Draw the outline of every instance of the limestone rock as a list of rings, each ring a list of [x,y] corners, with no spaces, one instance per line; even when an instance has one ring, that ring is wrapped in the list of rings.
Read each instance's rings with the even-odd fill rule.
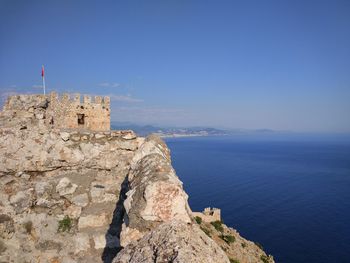
[[[68,216],[73,219],[76,219],[80,217],[82,210],[83,209],[79,206],[73,205],[69,206],[64,212],[64,214]]]
[[[136,134],[132,131],[128,131],[125,135],[122,135],[122,138],[126,140],[131,140],[136,138]]]
[[[172,221],[163,224],[146,235],[137,243],[129,245],[120,252],[114,260],[113,263],[140,263],[138,262],[151,263],[171,262],[178,263],[204,263],[229,263],[230,261],[222,249],[201,230],[197,226],[179,221]]]
[[[58,201],[45,198],[38,198],[35,202],[35,206],[39,207],[50,208],[56,205],[57,204],[61,204],[62,202],[63,201]]]
[[[78,228],[81,229],[89,227],[100,227],[104,225],[109,222],[108,221],[106,215],[104,213],[100,215],[89,215],[80,217],[78,224]]]
[[[180,186],[173,183],[160,181],[155,183],[150,184],[145,188],[144,197],[147,201],[146,200],[146,205],[143,211],[141,211],[141,217],[146,220],[160,221],[179,220],[186,222],[192,222],[186,209],[187,205],[187,195],[185,194]]]
[[[5,214],[0,214],[0,237],[4,239],[10,239],[15,231],[14,224],[14,220],[9,216]]]
[[[20,191],[10,197],[10,203],[14,208],[16,212],[16,213],[20,213],[29,208],[32,204],[31,196],[32,192],[32,189],[31,189],[24,191]]]
[[[173,220],[178,220],[187,223],[191,222],[191,211],[187,202],[188,196],[183,190],[181,181],[177,177],[174,170],[171,165],[169,152],[164,144],[159,138],[153,136],[146,139],[145,143],[135,153],[131,166],[131,172],[129,173],[130,183],[130,190],[126,194],[127,198],[124,202],[124,206],[126,211],[125,220],[125,224],[122,229],[120,242],[124,246],[131,242],[135,241],[142,237],[149,229],[153,229],[163,222],[167,222]]]
[[[131,168],[135,168],[140,160],[141,160],[146,156],[152,154],[157,154],[161,155],[164,159],[166,159],[170,161],[170,152],[166,145],[165,144],[159,137],[154,135],[149,135],[146,139],[140,146],[138,150],[136,152],[131,162]]]
[[[0,262],[51,262],[70,263],[81,262],[94,263],[103,261],[109,263],[120,249],[116,262],[229,262],[220,246],[225,248],[227,255],[244,263],[259,262],[264,252],[253,243],[241,238],[238,233],[225,229],[229,233],[235,236],[236,240],[230,247],[219,237],[220,233],[209,238],[191,220],[192,214],[187,201],[188,197],[171,164],[170,152],[165,143],[157,136],[137,137],[133,131],[110,131],[102,132],[69,129],[77,127],[76,113],[85,110],[78,106],[78,99],[71,101],[65,95],[64,100],[69,101],[67,111],[60,111],[64,105],[56,105],[57,112],[52,111],[54,104],[59,102],[57,96],[31,95],[10,97],[0,115]],[[105,127],[110,124],[102,119],[89,116],[89,124],[97,128]],[[105,106],[97,109],[106,112],[105,117],[109,117],[109,100]],[[62,122],[61,116],[66,116],[69,123]],[[243,248],[241,242],[246,242],[247,246]],[[93,118],[100,123],[90,122]]]
[[[97,235],[95,235],[93,236],[94,244],[94,248],[97,249],[101,249],[105,247],[106,245],[106,239],[105,235],[101,234]]]
[[[106,137],[105,136],[104,134],[99,134],[99,133],[95,135],[96,140],[97,139],[101,139]]]
[[[119,198],[114,194],[106,192],[106,186],[102,183],[97,182],[93,182],[91,188],[90,193],[92,201],[92,202],[96,203],[109,202],[114,202],[114,204],[117,200]]]
[[[62,140],[64,141],[68,141],[70,137],[70,134],[67,132],[61,132],[60,135]]]
[[[72,183],[69,178],[65,177],[59,181],[59,182],[56,187],[56,192],[60,194],[59,195],[63,196],[66,195],[73,194],[76,190],[78,186],[77,185]]]
[[[37,183],[36,183],[35,187],[35,191],[37,195],[38,196],[42,196],[46,193],[51,191],[53,187],[52,185],[47,182],[44,181],[43,183],[42,181]]]
[[[75,248],[75,254],[76,254],[82,251],[86,251],[90,249],[90,243],[88,234],[83,233],[79,233],[75,236],[74,240]]]
[[[124,247],[133,242],[139,240],[144,236],[145,232],[143,233],[136,229],[129,227],[127,227],[125,223],[122,226],[122,230],[120,234],[120,245]]]
[[[76,205],[82,207],[84,207],[88,205],[89,201],[88,195],[85,193],[78,195],[72,198],[71,201]]]

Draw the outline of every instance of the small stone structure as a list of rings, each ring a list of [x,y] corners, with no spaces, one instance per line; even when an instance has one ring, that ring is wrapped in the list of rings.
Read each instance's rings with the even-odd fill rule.
[[[56,92],[52,92],[49,96],[37,94],[10,96],[4,106],[4,112],[10,113],[12,118],[18,118],[18,116],[29,117],[34,113],[39,125],[42,124],[53,128],[66,129],[75,129],[97,131],[110,131],[110,97],[95,96],[93,100],[91,96],[84,95],[82,102],[80,94],[74,94],[72,99],[70,94],[65,93],[61,98]]]
[[[203,212],[192,212],[192,214],[195,218],[197,216],[201,218],[202,218],[203,221],[208,223],[216,221],[221,221],[221,210],[217,208],[212,208],[209,207],[205,208]]]

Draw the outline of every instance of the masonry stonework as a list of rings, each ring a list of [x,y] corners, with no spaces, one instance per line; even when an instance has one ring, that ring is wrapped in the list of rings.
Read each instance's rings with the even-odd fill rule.
[[[97,131],[110,131],[110,97],[95,96],[92,100],[92,96],[83,95],[83,101],[80,94],[73,95],[65,93],[61,98],[56,92],[52,92],[49,96],[34,94],[36,95],[26,95],[10,96],[7,101],[4,107],[4,111],[12,112],[15,115],[24,115],[34,110],[40,105],[41,109],[40,113],[44,116],[38,116],[42,123],[53,128],[66,129],[75,129]]]
[[[216,221],[221,221],[221,210],[217,208],[212,208],[209,207],[205,208],[203,212],[192,212],[192,215],[195,217],[201,217],[203,221],[208,223]]]

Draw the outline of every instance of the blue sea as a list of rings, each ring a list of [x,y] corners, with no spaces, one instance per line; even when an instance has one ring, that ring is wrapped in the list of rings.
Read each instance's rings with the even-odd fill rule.
[[[189,196],[189,202],[193,211],[200,211],[208,206],[221,208],[223,220],[227,225],[237,229],[243,237],[261,244],[267,253],[272,254],[277,262],[288,263],[336,263],[350,262],[350,140],[327,137],[293,138],[273,137],[255,138],[239,137],[207,137],[166,139],[167,144],[171,150],[173,165]]]

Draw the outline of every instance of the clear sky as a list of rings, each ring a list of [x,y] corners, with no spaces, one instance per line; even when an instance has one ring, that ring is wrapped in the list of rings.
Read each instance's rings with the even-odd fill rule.
[[[47,89],[52,90],[107,95],[112,97],[112,120],[178,126],[205,126],[253,129],[257,128],[317,132],[350,132],[350,1],[294,0],[190,1],[184,0],[130,1],[35,1],[0,0],[0,90],[2,98],[8,94],[18,92],[41,93],[41,65],[45,64]]]

